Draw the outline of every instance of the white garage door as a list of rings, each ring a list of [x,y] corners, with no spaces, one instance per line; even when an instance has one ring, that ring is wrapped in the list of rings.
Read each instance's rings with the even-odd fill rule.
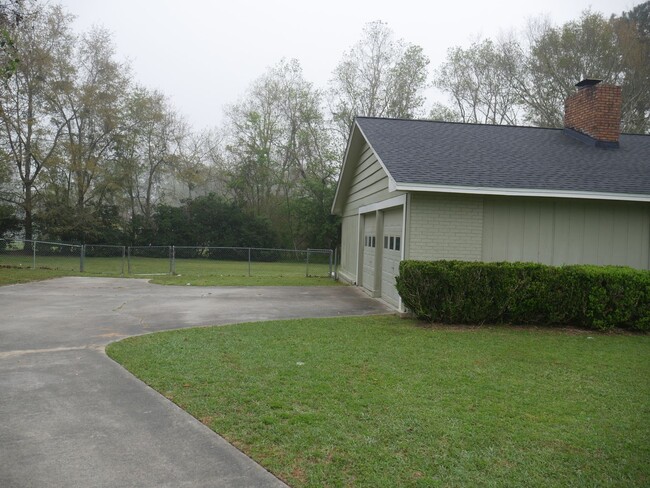
[[[395,285],[395,278],[399,273],[399,264],[401,260],[402,238],[402,226],[403,206],[392,209],[386,210],[384,214],[384,233],[381,245],[383,246],[382,268],[382,284],[381,293],[382,299],[396,307],[399,307],[399,297]]]
[[[364,223],[363,259],[362,278],[362,286],[369,291],[374,291],[375,263],[375,251],[377,243],[376,234],[376,217],[374,213],[365,214]]]

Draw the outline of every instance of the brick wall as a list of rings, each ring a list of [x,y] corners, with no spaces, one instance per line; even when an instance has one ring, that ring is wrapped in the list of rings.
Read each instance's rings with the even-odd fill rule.
[[[471,261],[480,260],[482,255],[483,212],[483,199],[479,196],[447,194],[413,193],[411,197],[408,258],[426,260],[453,259]]]
[[[565,127],[570,128],[587,135],[599,141],[610,142],[617,142],[620,134],[621,112],[621,87],[612,85],[600,84],[582,88],[576,93],[567,98],[565,102],[565,116],[564,123]]]

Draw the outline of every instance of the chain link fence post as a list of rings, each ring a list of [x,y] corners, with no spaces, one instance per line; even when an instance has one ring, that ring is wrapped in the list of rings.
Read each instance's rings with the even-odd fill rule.
[[[127,251],[127,273],[130,275],[132,273],[131,264],[131,246],[128,246]]]
[[[306,254],[306,268],[305,277],[309,277],[309,266],[310,250],[308,247]]]
[[[175,246],[171,246],[171,263],[170,274],[175,276],[176,272],[175,253]]]
[[[126,250],[126,246],[122,246],[122,251],[121,270],[121,276],[124,276],[124,269]]]
[[[84,272],[84,268],[85,248],[86,247],[83,243],[80,247],[80,272],[82,273]]]
[[[340,256],[338,247],[335,248],[334,263],[333,276],[335,281],[338,281],[338,267]]]
[[[248,276],[251,277],[251,248],[248,248]]]

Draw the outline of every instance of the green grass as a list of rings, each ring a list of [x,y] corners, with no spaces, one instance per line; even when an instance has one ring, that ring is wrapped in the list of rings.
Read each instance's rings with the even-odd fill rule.
[[[429,328],[391,316],[372,317],[282,321],[167,332],[128,339],[108,346],[108,354],[140,378],[172,400],[292,486],[353,486],[376,487],[415,486],[649,486],[650,474],[650,335],[607,335],[590,332],[505,328]]]
[[[24,283],[39,281],[66,276],[77,276],[81,274],[65,270],[51,269],[37,269],[13,267],[6,267],[0,264],[0,286],[5,285]]]
[[[217,273],[202,273],[204,274],[172,276],[155,276],[150,279],[151,283],[167,285],[187,285],[188,283],[193,286],[344,286],[343,282],[335,281],[331,278],[321,277],[289,276],[235,276],[221,275]]]
[[[36,269],[31,269],[33,263],[31,256],[19,255],[4,255],[0,253],[0,266],[3,266],[0,278],[0,285],[4,284],[28,282],[62,276],[96,276],[149,278],[153,283],[171,285],[221,286],[335,286],[341,284],[327,277],[329,270],[329,264],[310,264],[309,269],[310,276],[306,276],[306,265],[302,262],[252,262],[250,268],[250,277],[248,263],[239,261],[223,261],[207,259],[176,259],[176,275],[169,275],[169,260],[164,258],[131,257],[131,274],[126,260],[119,257],[85,257],[84,274],[79,272],[80,261],[78,256],[37,256]]]

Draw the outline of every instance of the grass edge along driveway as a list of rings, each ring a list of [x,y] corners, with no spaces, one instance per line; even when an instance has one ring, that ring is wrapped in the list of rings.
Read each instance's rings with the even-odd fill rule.
[[[110,345],[106,352],[131,372],[190,413],[292,486],[424,486],[646,486],[650,481],[650,336],[545,329],[494,327],[424,327],[413,321],[390,316],[280,321],[166,332],[127,339]]]
[[[176,275],[129,275],[123,276],[118,273],[98,272],[81,272],[64,269],[37,268],[33,269],[26,267],[0,266],[0,286],[38,281],[67,276],[114,277],[148,279],[151,283],[163,285],[204,286],[346,286],[343,282],[326,277],[320,277],[289,275],[266,275],[256,276],[234,275],[222,275],[214,271],[207,271]]]

